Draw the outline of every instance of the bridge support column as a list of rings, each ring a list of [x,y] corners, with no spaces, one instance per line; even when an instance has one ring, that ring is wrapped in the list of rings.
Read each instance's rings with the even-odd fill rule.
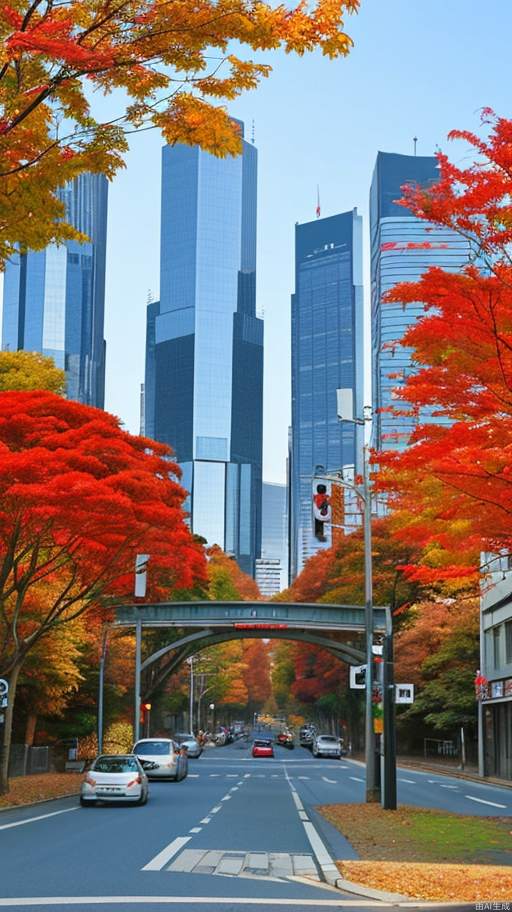
[[[136,639],[135,660],[135,676],[134,699],[134,740],[137,741],[140,736],[140,722],[141,700],[141,651],[142,629],[142,622],[137,620],[135,626]]]

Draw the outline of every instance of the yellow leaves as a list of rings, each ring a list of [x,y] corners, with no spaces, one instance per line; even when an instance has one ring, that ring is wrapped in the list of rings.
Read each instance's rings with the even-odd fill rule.
[[[269,75],[270,65],[244,58],[243,51],[283,49],[300,54],[318,49],[329,58],[347,54],[353,42],[344,31],[343,16],[358,9],[358,0],[317,0],[316,5],[303,2],[292,8],[256,0],[132,0],[115,5],[108,0],[69,0],[63,5],[44,0],[33,6],[26,0],[12,0],[0,8],[1,63],[0,92],[0,268],[16,247],[40,249],[51,242],[78,236],[61,221],[63,210],[56,196],[57,189],[83,172],[102,172],[111,178],[122,165],[126,145],[124,129],[157,126],[169,143],[196,144],[218,156],[240,154],[241,138],[223,106],[209,100],[231,101]],[[95,93],[107,94],[119,89],[125,94],[115,126],[98,123],[94,113]],[[227,49],[235,44],[243,49],[239,56],[227,55]]]
[[[56,367],[53,358],[36,353],[21,350],[14,352],[4,351],[0,353],[0,391],[11,390],[30,390],[43,389],[63,395],[65,388],[65,372]]]
[[[155,116],[155,121],[162,131],[167,142],[171,144],[180,143],[200,146],[207,151],[223,157],[229,154],[234,155],[241,151],[241,138],[239,129],[223,107],[213,107],[192,94],[180,91],[172,100],[166,111]]]

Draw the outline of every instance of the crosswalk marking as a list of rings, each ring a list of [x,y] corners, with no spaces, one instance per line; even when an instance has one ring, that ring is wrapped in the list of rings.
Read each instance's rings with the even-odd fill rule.
[[[185,849],[165,868],[169,872],[203,874],[239,877],[257,877],[282,880],[295,876],[303,876],[315,881],[319,881],[318,871],[313,855],[304,853],[295,853],[235,850]]]

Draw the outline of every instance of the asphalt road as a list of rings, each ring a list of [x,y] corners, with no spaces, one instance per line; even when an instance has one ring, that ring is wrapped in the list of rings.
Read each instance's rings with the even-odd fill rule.
[[[225,747],[208,749],[199,760],[190,761],[188,778],[181,783],[151,782],[149,803],[145,807],[117,806],[79,807],[76,799],[62,799],[33,807],[0,813],[0,910],[37,907],[49,910],[133,909],[150,912],[170,905],[199,912],[217,909],[221,912],[241,912],[251,907],[271,912],[287,908],[300,912],[308,910],[389,908],[384,904],[341,893],[323,882],[335,859],[356,857],[342,836],[313,810],[316,804],[357,801],[364,799],[364,768],[355,762],[314,759],[307,750],[276,748],[276,759],[252,759],[245,741]],[[411,770],[399,770],[399,798],[400,802],[481,815],[512,815],[512,791]]]

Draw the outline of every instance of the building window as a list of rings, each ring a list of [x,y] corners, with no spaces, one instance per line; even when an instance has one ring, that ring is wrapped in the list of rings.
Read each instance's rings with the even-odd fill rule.
[[[493,628],[493,664],[495,669],[500,667],[501,662],[500,635],[500,626],[498,626]]]
[[[512,664],[512,620],[510,620],[505,623],[505,634],[506,664]]]

